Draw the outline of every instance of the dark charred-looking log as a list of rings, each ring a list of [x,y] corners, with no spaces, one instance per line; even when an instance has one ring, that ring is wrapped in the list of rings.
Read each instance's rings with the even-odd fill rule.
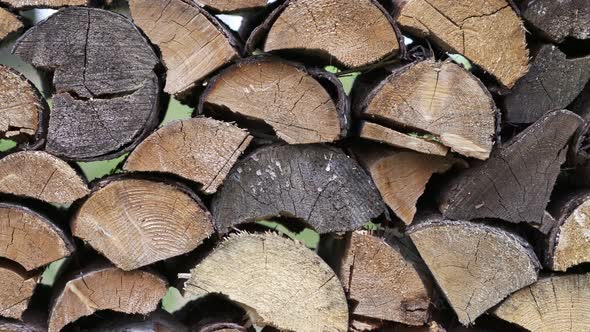
[[[11,332],[46,332],[47,329],[44,323],[40,322],[31,322],[27,320],[24,321],[4,318],[0,317],[0,331]]]
[[[320,233],[357,230],[370,220],[378,217],[385,212],[385,206],[373,182],[356,161],[348,157],[341,149],[320,145],[276,145],[258,150],[236,164],[212,203],[212,211],[218,232],[225,233],[232,227],[240,224],[279,216],[301,219]]]
[[[92,0],[0,0],[0,4],[4,4],[12,8],[17,9],[25,9],[37,7],[48,8],[46,7],[53,8],[72,6],[86,6],[90,4]]]
[[[36,88],[26,78],[16,71],[6,66],[0,65],[0,138],[7,138],[22,143],[31,148],[39,146],[43,144],[47,123],[48,107]]]
[[[297,52],[309,55],[328,64],[338,63],[347,67],[357,67],[376,62],[386,57],[395,55],[400,52],[400,45],[397,32],[392,19],[383,7],[376,0],[289,0],[272,12],[263,24],[255,30],[248,41],[247,48],[253,51],[257,45],[266,52],[279,52],[283,54]]]
[[[409,230],[409,235],[462,324],[467,325],[513,292],[536,281],[540,265],[531,247],[522,239],[504,230],[479,223],[447,220],[438,215],[422,217],[418,224]]]
[[[228,329],[233,332],[244,332],[252,330],[243,327],[249,323],[246,310],[238,304],[231,301],[223,295],[217,294],[209,294],[187,303],[183,308],[174,313],[176,317],[189,327],[190,330],[196,332],[204,332],[227,331],[223,329]]]
[[[537,120],[547,112],[557,109],[562,109],[569,105],[580,93],[590,78],[590,56],[570,59],[554,45],[543,45],[536,55],[527,74],[519,80],[504,101],[506,121],[513,123],[531,123]]]
[[[23,27],[23,23],[19,19],[18,17],[9,11],[3,8],[0,8],[0,41],[19,30]]]
[[[447,52],[460,53],[491,74],[504,86],[510,88],[527,72],[529,56],[525,39],[525,31],[522,22],[512,8],[507,0],[394,0],[396,7],[396,18],[401,28],[416,36],[428,38]]]
[[[568,111],[555,111],[547,114],[510,141],[499,147],[488,161],[467,170],[455,178],[443,189],[439,199],[439,207],[444,216],[451,219],[468,220],[483,218],[501,219],[513,223],[525,222],[536,225],[541,224],[544,213],[562,164],[565,160],[568,141],[581,123],[580,117]]]
[[[159,81],[154,71],[159,60],[149,44],[133,24],[123,16],[103,10],[74,7],[61,10],[25,33],[14,46],[13,52],[36,67],[54,70],[53,84],[55,91],[48,131],[46,151],[71,160],[83,160],[106,159],[122,154],[132,148],[154,128],[158,121]]]
[[[240,55],[239,45],[232,33],[213,16],[209,14],[192,1],[178,0],[130,0],[129,4],[134,22],[143,30],[153,43],[158,46],[162,54],[162,60],[167,69],[167,76],[166,85],[164,89],[167,93],[176,94],[187,90],[203,79],[209,74]]]
[[[569,37],[577,39],[585,39],[590,38],[590,6],[586,0],[563,0],[559,1],[547,0],[538,0],[534,1],[526,1],[528,4],[521,14],[529,23],[551,40],[556,43],[561,43],[565,38]]]
[[[101,312],[100,314],[87,318],[80,319],[74,324],[70,325],[74,331],[96,332],[188,332],[188,328],[178,321],[170,314],[162,310],[158,310],[148,315],[133,315],[120,313],[111,311]]]
[[[335,76],[327,72],[313,69],[309,70],[300,64],[266,56],[257,56],[241,61],[220,73],[209,82],[207,89],[201,98],[199,113],[205,112],[209,108],[225,110],[230,116],[235,115],[249,119],[263,122],[272,127],[278,137],[290,144],[303,144],[335,141],[346,136],[350,125],[349,103],[341,84]],[[322,84],[329,85],[332,89],[326,89]]]

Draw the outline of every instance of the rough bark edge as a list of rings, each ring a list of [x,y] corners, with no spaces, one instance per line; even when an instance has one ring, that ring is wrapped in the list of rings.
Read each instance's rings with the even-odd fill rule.
[[[206,101],[217,82],[226,74],[231,72],[236,68],[242,65],[247,64],[270,62],[278,62],[295,68],[314,78],[326,91],[331,97],[335,105],[341,129],[340,132],[340,139],[348,137],[352,123],[349,99],[345,92],[341,82],[335,75],[319,68],[313,67],[309,68],[302,64],[267,54],[263,54],[241,59],[218,73],[208,82],[207,87],[200,97],[195,113],[202,116],[205,112],[205,108]],[[247,118],[257,121],[264,121],[264,119],[252,118],[248,116]]]
[[[268,33],[276,21],[289,4],[290,4],[291,0],[285,0],[282,4],[273,10],[263,21],[260,25],[253,29],[244,46],[244,54],[252,54],[266,39]],[[393,17],[390,14],[377,0],[368,0],[380,10],[393,28],[399,47],[399,52],[396,57],[406,58],[406,49],[401,31]],[[339,65],[343,67],[348,67],[341,64]],[[373,62],[376,63],[383,59]]]
[[[60,8],[73,7],[84,7],[88,8],[93,7],[100,7],[106,5],[108,0],[86,0],[86,5],[64,5],[60,6],[50,5],[34,5],[16,6],[12,6],[8,3],[6,1],[0,0],[0,4],[12,9],[24,11],[28,10],[37,9],[52,9],[59,10]]]

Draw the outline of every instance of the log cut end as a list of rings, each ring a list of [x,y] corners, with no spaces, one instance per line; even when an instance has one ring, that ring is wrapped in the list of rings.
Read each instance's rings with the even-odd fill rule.
[[[175,0],[158,0],[154,1],[132,0],[129,3],[134,22],[141,28],[154,44],[158,46],[162,54],[162,60],[167,69],[167,81],[164,89],[167,93],[176,94],[191,88],[195,83],[202,80],[209,74],[233,59],[239,56],[232,35],[223,28],[216,18],[208,14],[196,4],[191,1]]]
[[[419,152],[421,153],[442,156],[446,156],[450,150],[447,147],[434,140],[403,133],[375,123],[365,121],[362,125],[360,137],[388,145],[389,146],[397,148],[403,148]]]
[[[146,315],[156,309],[161,299],[166,294],[167,284],[163,279],[151,273],[139,270],[127,272],[111,267],[105,267],[82,272],[67,282],[63,288],[59,290],[52,306],[49,318],[49,332],[58,332],[64,327],[82,317],[90,315],[98,311],[107,310],[130,314],[141,314]]]
[[[90,4],[91,0],[0,0],[0,3],[5,4],[12,8],[17,9],[25,9],[38,7],[47,8],[55,8],[71,6],[86,6]]]
[[[111,182],[95,192],[82,206],[72,221],[71,226],[73,235],[82,239],[104,255],[117,266],[124,270],[132,270],[155,262],[186,253],[194,249],[213,233],[213,227],[209,213],[202,205],[197,197],[175,185],[144,180],[124,179]]]
[[[46,202],[60,204],[69,204],[87,195],[89,192],[88,186],[85,181],[70,165],[56,157],[41,151],[25,151],[10,154],[0,160],[0,192],[21,196],[35,198]]]
[[[23,24],[16,15],[13,14],[9,11],[3,8],[0,8],[0,41],[2,40],[11,34],[23,28]]]
[[[31,297],[37,284],[38,275],[26,272],[23,268],[12,262],[2,260],[0,263],[0,288],[0,316],[17,319],[21,320],[23,312],[27,309]],[[0,331],[4,331],[1,325],[0,326]]]
[[[590,274],[571,274],[544,278],[529,286],[518,291],[505,300],[493,313],[500,318],[507,321],[518,325],[530,331],[543,332],[568,331],[586,331],[590,329],[590,291]]]
[[[525,30],[522,22],[506,0],[459,0],[396,0],[398,15],[397,19],[402,29],[418,36],[428,38],[448,52],[460,53],[491,74],[504,86],[511,88],[519,78],[526,74],[528,69],[529,53],[527,49],[525,37]]]
[[[253,322],[258,325],[275,327],[283,330],[319,332],[338,331],[348,331],[348,308],[342,287],[337,277],[327,264],[312,251],[300,244],[272,233],[258,235],[242,233],[237,235],[232,235],[213,252],[191,270],[190,278],[185,284],[185,290],[188,294],[201,295],[212,293],[221,293],[243,306],[249,313]]]
[[[219,11],[226,12],[264,7],[267,5],[268,0],[194,0],[198,5],[214,9]]]
[[[526,9],[522,12],[522,16],[536,28],[556,43],[560,43],[568,37],[579,39],[586,39],[590,38],[590,8],[586,0],[566,0],[562,1],[544,0],[530,2]]]
[[[564,207],[562,213],[559,217],[560,226],[551,235],[553,239],[549,242],[554,246],[548,249],[548,260],[553,271],[565,271],[569,268],[580,264],[590,262],[590,224],[590,195],[587,193],[581,193],[568,200]]]
[[[0,256],[11,260],[22,266],[28,271],[35,269],[70,255],[73,251],[74,247],[69,238],[54,224],[43,216],[27,208],[2,202],[0,205]]]
[[[437,216],[433,216],[424,220],[408,232],[410,236],[441,289],[456,313],[461,323],[468,325],[490,308],[497,304],[511,293],[536,281],[540,265],[530,246],[523,240],[505,231],[482,224],[445,220]]]
[[[231,124],[207,118],[193,118],[186,120],[176,121],[161,128],[147,138],[131,153],[124,166],[127,171],[161,172],[174,174],[202,185],[201,190],[208,194],[215,193],[236,161],[251,142],[252,138],[247,132]]]
[[[290,144],[299,144],[335,141],[346,135],[347,129],[349,125],[348,104],[344,105],[337,104],[329,93],[316,78],[301,65],[269,57],[257,57],[244,60],[224,71],[212,80],[203,98],[205,110],[208,107],[220,108],[238,116],[264,122],[273,128],[278,137]]]
[[[397,54],[400,48],[397,35],[391,19],[383,8],[374,1],[370,0],[302,0],[291,1],[281,13],[268,32],[267,38],[263,48],[265,52],[284,50],[302,50],[309,53],[317,53],[326,58],[333,59],[348,67],[357,67],[378,61],[391,54]]]

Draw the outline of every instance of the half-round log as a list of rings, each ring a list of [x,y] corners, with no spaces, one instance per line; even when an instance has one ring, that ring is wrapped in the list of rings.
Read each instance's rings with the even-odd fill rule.
[[[185,284],[185,292],[194,295],[205,295],[209,293],[221,293],[245,307],[253,323],[260,326],[268,325],[284,330],[317,332],[340,331],[348,331],[348,308],[343,290],[337,277],[327,264],[312,251],[301,244],[272,233],[262,234],[253,234],[241,233],[231,235],[203,260],[191,270],[190,277]]]
[[[129,156],[124,166],[124,170],[146,172],[161,172],[174,174],[202,185],[201,190],[207,194],[215,193],[236,161],[251,142],[252,138],[247,132],[232,124],[207,118],[192,118],[171,123],[159,129],[143,141]]]
[[[21,319],[23,313],[27,308],[31,297],[37,284],[39,277],[39,273],[29,273],[16,263],[2,259],[0,263],[0,316],[17,319]],[[0,332],[4,330],[0,324]]]
[[[22,151],[7,155],[0,160],[0,192],[10,194],[38,199],[46,202],[60,204],[69,204],[87,195],[89,191],[87,183],[78,173],[75,169],[62,160],[45,152],[39,151]]]
[[[0,41],[12,34],[23,28],[23,24],[16,15],[5,9],[0,7]]]
[[[121,15],[100,9],[70,7],[59,11],[26,32],[14,45],[13,52],[35,67],[54,70],[53,83],[55,90],[48,131],[46,151],[69,160],[85,160],[108,159],[119,155],[131,149],[143,139],[157,125],[159,109],[159,81],[154,70],[159,61],[153,49],[133,23]]]
[[[307,69],[299,64],[267,56],[258,56],[245,59],[223,71],[209,82],[207,89],[201,98],[199,109],[200,114],[210,108],[229,113],[230,117],[235,115],[263,122],[272,127],[278,137],[290,144],[302,144],[334,141],[346,136],[350,125],[349,103],[341,84],[335,76],[329,73],[315,69]],[[324,85],[331,86],[328,90]]]
[[[244,223],[276,217],[296,218],[305,222],[320,233],[357,230],[369,221],[382,215],[386,209],[377,189],[370,178],[356,161],[347,156],[341,149],[320,145],[275,145],[257,150],[236,164],[212,202],[212,211],[217,231],[225,234],[234,226]]]
[[[108,180],[94,192],[76,213],[71,223],[72,234],[88,243],[105,256],[118,267],[124,270],[132,270],[162,260],[186,253],[194,249],[214,232],[210,215],[198,197],[180,185],[137,179],[123,179]]]
[[[568,37],[579,39],[586,39],[590,38],[590,9],[586,0],[563,0],[559,1],[547,0],[538,0],[534,1],[525,1],[526,7],[521,13],[524,19],[526,20],[546,37],[557,43],[561,43]]]
[[[467,325],[513,292],[535,282],[540,265],[530,245],[517,236],[501,229],[477,223],[445,220],[439,216],[434,215],[423,218],[420,223],[409,230],[409,235],[462,324]]]

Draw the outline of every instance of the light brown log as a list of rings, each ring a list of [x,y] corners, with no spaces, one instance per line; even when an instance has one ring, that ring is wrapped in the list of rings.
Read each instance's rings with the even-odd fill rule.
[[[41,135],[43,130],[43,116],[46,111],[46,106],[39,93],[35,87],[26,78],[16,71],[3,65],[0,65],[0,137],[7,138],[19,141],[31,142],[41,139]],[[6,22],[1,17],[0,22]],[[0,14],[3,9],[0,8]]]
[[[88,243],[122,270],[132,270],[162,260],[186,253],[194,249],[214,232],[211,216],[195,194],[179,186],[165,183],[145,180],[123,179],[110,181],[93,193],[77,212],[71,223],[72,234]]]
[[[69,204],[87,195],[89,191],[87,183],[72,167],[62,160],[50,154],[40,151],[23,151],[10,154],[0,160],[0,192],[21,196],[35,198],[50,203],[65,204]]]
[[[162,54],[162,59],[167,69],[165,92],[175,94],[185,91],[212,72],[238,56],[237,44],[230,33],[220,25],[216,18],[208,14],[201,8],[191,1],[175,0],[154,0],[150,1],[138,0],[130,0],[129,3],[133,20],[159,48]]]
[[[334,75],[316,70],[310,70],[299,64],[267,56],[258,56],[245,59],[223,71],[209,82],[208,87],[200,102],[200,113],[210,108],[228,113],[229,117],[236,116],[259,121],[271,126],[277,136],[290,144],[302,144],[335,141],[346,136],[350,121],[348,104],[340,83]],[[339,100],[334,100],[330,92],[321,84],[328,80],[333,86]]]
[[[5,203],[0,203],[0,256],[11,260],[22,266],[28,271],[33,270],[57,260],[70,255],[73,251],[74,247],[72,243],[62,230],[42,215],[26,207]]]
[[[540,265],[530,246],[522,239],[504,230],[478,223],[444,220],[441,216],[434,215],[425,218],[409,231],[409,235],[462,324],[466,325],[470,324],[487,310],[497,304],[511,293],[536,281]]]
[[[270,29],[263,47],[265,52],[288,50],[302,50],[311,53],[319,53],[324,57],[334,61],[339,62],[348,67],[357,67],[378,61],[389,55],[397,54],[400,49],[397,34],[390,18],[386,12],[376,1],[366,0],[293,0],[288,2]]]
[[[17,9],[24,9],[36,7],[40,7],[47,8],[45,7],[54,8],[70,6],[85,6],[89,5],[91,0],[0,0],[0,3],[6,4],[10,7]]]
[[[562,275],[543,278],[535,283],[516,292],[509,297],[492,312],[499,318],[518,325],[530,331],[541,332],[552,332],[559,331],[563,332],[586,331],[590,330],[590,274],[575,274],[571,275]]]
[[[264,7],[267,5],[268,0],[193,0],[199,5],[207,7],[212,8],[219,11],[226,12],[247,9],[251,9],[255,8]]]
[[[483,84],[475,77],[458,65],[450,62],[436,62],[432,60],[426,60],[408,66],[396,71],[372,89],[360,104],[360,111],[365,118],[400,127],[414,128],[432,135],[442,144],[463,155],[484,160],[488,158],[491,152],[495,131],[496,107],[490,94]]]
[[[313,252],[301,244],[272,233],[258,235],[254,234],[241,233],[232,235],[217,247],[214,251],[192,269],[188,280],[185,284],[185,292],[192,295],[204,295],[210,293],[220,293],[227,296],[232,300],[244,306],[254,324],[261,326],[269,325],[284,330],[317,332],[348,331],[348,309],[342,287],[337,277],[327,264]]]
[[[417,36],[428,38],[447,52],[460,53],[491,74],[504,86],[510,88],[527,72],[529,57],[525,39],[525,30],[522,22],[506,0],[393,0],[396,4],[397,21],[402,29]]]
[[[159,129],[145,140],[131,153],[124,166],[127,171],[156,172],[171,173],[198,183],[202,185],[201,190],[205,193],[210,194],[215,193],[236,161],[251,142],[252,138],[247,132],[232,124],[207,118],[192,118],[171,123]]]
[[[428,140],[423,138],[405,134],[378,124],[369,122],[364,122],[361,130],[360,137],[386,144],[392,147],[403,148],[427,154],[442,156],[448,155],[449,149],[438,142],[432,140]]]
[[[0,260],[0,316],[17,319],[21,319],[23,312],[27,309],[29,302],[39,278],[39,274],[27,272],[20,266],[10,261]],[[0,332],[4,330],[0,324]]]
[[[0,8],[0,41],[7,37],[9,35],[21,29],[23,26],[22,22],[20,21],[18,17],[7,10],[3,8]]]
[[[429,315],[431,289],[422,279],[415,266],[415,262],[404,256],[403,249],[407,251],[393,235],[389,235],[384,238],[380,238],[363,232],[353,232],[347,240],[346,249],[341,259],[338,275],[343,285],[348,298],[352,305],[351,314],[380,320],[400,322],[405,324],[418,326],[426,323]]]
[[[112,310],[118,312],[130,314],[141,314],[145,315],[155,310],[167,289],[167,283],[160,277],[154,274],[139,270],[127,272],[113,267],[103,267],[77,273],[74,278],[68,280],[63,288],[59,290],[51,308],[49,320],[49,332],[57,332],[70,323],[82,317],[91,315],[99,310]]]

